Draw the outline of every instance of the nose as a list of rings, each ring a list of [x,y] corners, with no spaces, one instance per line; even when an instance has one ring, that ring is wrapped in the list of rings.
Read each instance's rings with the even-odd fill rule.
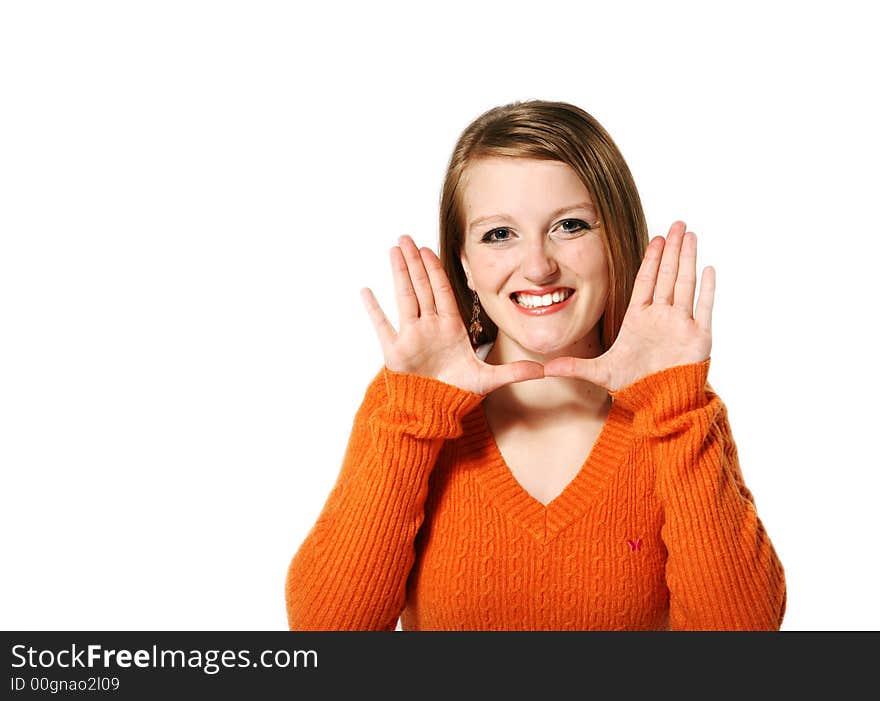
[[[551,283],[557,274],[559,269],[554,257],[553,248],[553,243],[548,237],[536,237],[525,246],[521,268],[524,277],[539,286]]]

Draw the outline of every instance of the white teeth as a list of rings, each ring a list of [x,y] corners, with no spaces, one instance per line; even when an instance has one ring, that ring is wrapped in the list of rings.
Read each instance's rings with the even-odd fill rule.
[[[516,293],[514,296],[516,303],[526,308],[533,308],[550,306],[552,304],[561,302],[568,298],[574,292],[571,290],[562,291],[558,290],[541,296]]]

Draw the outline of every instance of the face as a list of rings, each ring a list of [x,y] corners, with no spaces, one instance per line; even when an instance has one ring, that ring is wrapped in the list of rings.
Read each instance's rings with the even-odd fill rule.
[[[607,259],[601,235],[598,211],[590,193],[567,163],[520,158],[494,157],[481,159],[468,167],[463,198],[466,224],[461,260],[471,289],[477,292],[482,307],[499,329],[492,355],[506,363],[513,358],[544,359],[565,355],[590,358],[601,353],[598,325],[605,308],[609,290]]]

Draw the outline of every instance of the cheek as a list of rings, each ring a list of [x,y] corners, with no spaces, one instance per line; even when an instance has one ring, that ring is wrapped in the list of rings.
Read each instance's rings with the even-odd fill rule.
[[[487,257],[476,256],[471,259],[471,269],[474,281],[478,287],[491,288],[503,282],[506,278],[505,269],[503,263],[497,256]]]
[[[585,281],[599,285],[603,285],[607,284],[608,278],[608,272],[606,258],[603,249],[599,246],[591,246],[574,252],[570,262],[570,268],[578,274]]]

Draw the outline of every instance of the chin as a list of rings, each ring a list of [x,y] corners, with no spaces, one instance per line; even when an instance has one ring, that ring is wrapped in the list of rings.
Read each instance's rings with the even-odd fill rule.
[[[574,344],[568,340],[558,339],[523,339],[522,341],[518,341],[519,345],[524,349],[529,352],[541,355],[559,355],[564,353],[567,349],[571,348]]]

